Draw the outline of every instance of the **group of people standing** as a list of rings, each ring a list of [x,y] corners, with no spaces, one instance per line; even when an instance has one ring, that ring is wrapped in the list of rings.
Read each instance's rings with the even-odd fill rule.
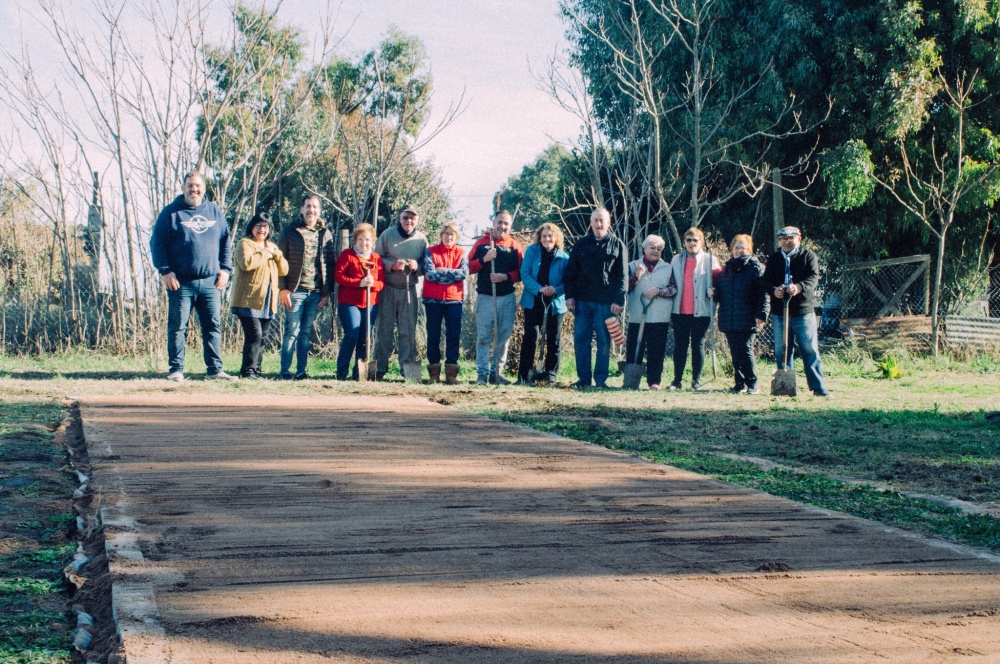
[[[401,365],[417,361],[416,328],[419,302],[426,314],[429,381],[456,384],[466,282],[476,274],[476,383],[510,384],[503,374],[518,303],[525,312],[517,383],[554,382],[559,371],[563,317],[573,311],[577,387],[607,387],[612,339],[606,322],[627,311],[626,357],[630,363],[645,360],[648,387],[660,390],[669,328],[674,332],[674,376],[668,387],[679,391],[690,351],[693,389],[701,388],[705,337],[717,310],[719,331],[725,333],[732,353],[736,381],[733,392],[759,392],[753,345],[770,307],[779,366],[784,367],[782,314],[788,305],[790,327],[804,356],[808,385],[818,396],[826,396],[818,350],[814,292],[819,278],[817,255],[801,246],[801,232],[790,226],[779,233],[780,249],[762,266],[754,256],[751,237],[736,235],[731,244],[732,257],[724,266],[706,249],[704,234],[695,227],[684,233],[684,250],[666,262],[664,239],[652,234],[643,240],[643,257],[628,263],[626,246],[611,232],[611,214],[601,207],[592,211],[589,230],[567,253],[562,229],[548,222],[538,227],[526,251],[511,234],[513,218],[507,210],[495,213],[491,227],[466,253],[458,246],[459,228],[451,221],[441,226],[438,244],[431,245],[419,228],[419,211],[409,204],[400,211],[397,222],[378,237],[372,224],[355,226],[350,245],[336,256],[333,234],[324,225],[320,198],[307,196],[296,219],[272,241],[272,219],[260,212],[247,223],[243,237],[231,248],[228,225],[219,207],[205,199],[205,178],[195,171],[185,178],[183,194],[162,210],[152,231],[151,256],[169,296],[168,330],[169,380],[183,381],[185,335],[192,308],[199,313],[208,378],[228,378],[221,361],[221,294],[233,273],[231,306],[245,333],[240,377],[261,377],[262,341],[281,304],[286,314],[280,356],[280,378],[306,380],[311,328],[318,312],[336,291],[337,314],[344,331],[337,359],[337,379],[358,378],[358,361],[369,361],[371,327],[378,318],[374,347],[376,380],[384,379],[394,347]],[[518,302],[515,283],[524,283]]]

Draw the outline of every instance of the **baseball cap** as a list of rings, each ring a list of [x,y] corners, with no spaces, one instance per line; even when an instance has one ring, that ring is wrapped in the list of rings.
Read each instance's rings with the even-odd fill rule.
[[[778,231],[778,237],[800,237],[801,235],[799,228],[791,226],[787,226]]]
[[[410,213],[416,216],[419,216],[419,210],[413,205],[407,204],[400,210],[399,214],[400,216],[405,213]]]

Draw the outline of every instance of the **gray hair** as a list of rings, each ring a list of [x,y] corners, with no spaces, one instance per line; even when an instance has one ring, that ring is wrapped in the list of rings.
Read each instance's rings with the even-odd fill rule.
[[[658,235],[650,234],[645,239],[642,244],[642,248],[645,249],[651,246],[658,247],[663,250],[666,246],[665,240]]]

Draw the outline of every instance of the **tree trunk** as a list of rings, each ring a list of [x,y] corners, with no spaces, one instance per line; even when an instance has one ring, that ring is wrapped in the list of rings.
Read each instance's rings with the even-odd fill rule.
[[[940,326],[940,305],[941,289],[943,278],[943,271],[947,228],[945,228],[939,236],[938,251],[931,315],[932,335],[931,343],[932,343],[933,356],[937,358],[939,354]]]

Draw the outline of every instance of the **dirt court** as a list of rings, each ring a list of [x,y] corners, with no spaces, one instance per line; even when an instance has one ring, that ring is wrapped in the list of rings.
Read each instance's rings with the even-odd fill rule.
[[[1000,661],[1000,563],[997,558],[649,463],[588,444],[551,437],[414,398],[157,396],[84,398],[80,407],[106,526],[116,609],[129,663],[444,662],[996,662]]]

